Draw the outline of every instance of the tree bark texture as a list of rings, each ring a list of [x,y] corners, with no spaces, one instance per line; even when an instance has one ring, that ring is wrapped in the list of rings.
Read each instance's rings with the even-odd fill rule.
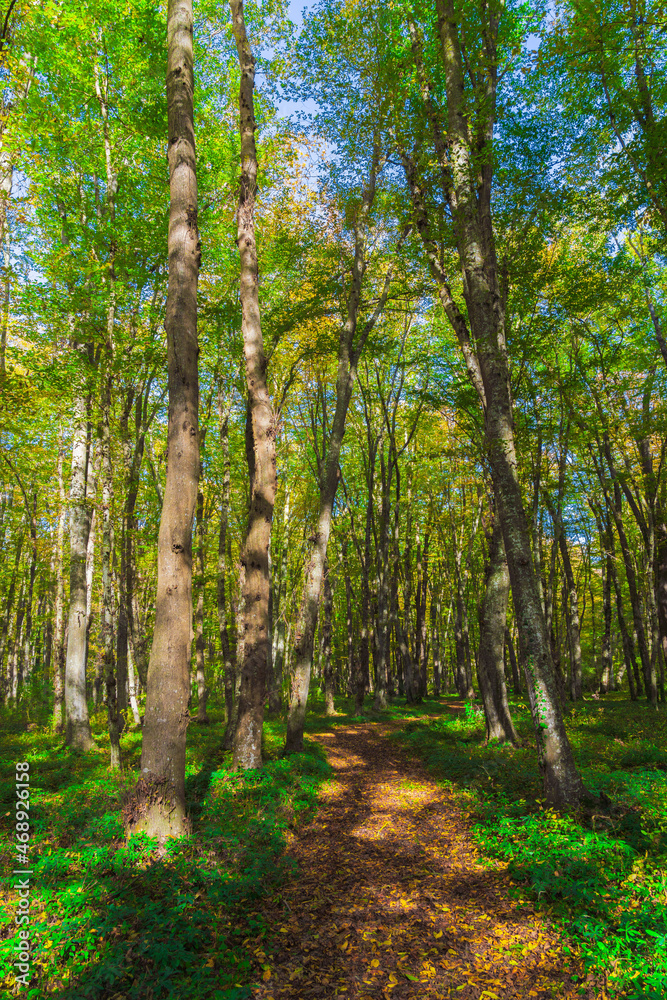
[[[465,73],[456,14],[452,0],[437,0],[438,29],[447,101],[447,160],[441,164],[449,175],[447,196],[452,213],[470,326],[474,336],[486,402],[485,417],[486,450],[490,464],[496,502],[502,525],[516,614],[526,650],[526,676],[546,799],[550,804],[577,804],[585,793],[565,729],[556,678],[532,558],[529,529],[523,505],[517,467],[504,322],[504,304],[499,288],[491,205],[493,166],[492,148],[497,80],[497,34],[502,8],[485,8],[483,38],[485,71],[483,116],[478,125],[476,160],[473,164],[473,143],[467,110],[470,98],[465,89]],[[479,159],[480,144],[487,154]]]
[[[91,517],[87,486],[88,460],[88,437],[87,400],[82,388],[76,397],[73,433],[70,496],[70,583],[67,650],[65,669],[65,688],[66,742],[70,747],[88,751],[93,745],[89,722],[86,686],[87,625],[87,579],[86,566]]]
[[[227,605],[227,556],[230,498],[230,468],[228,431],[229,427],[230,397],[225,398],[219,385],[218,397],[219,431],[223,470],[223,482],[218,540],[217,573],[217,608],[221,650],[223,664],[226,722],[234,717],[234,706],[236,663],[232,656],[233,645],[230,641]]]
[[[282,537],[280,555],[280,562],[274,609],[275,629],[273,639],[273,658],[272,681],[269,691],[269,709],[272,713],[281,711],[283,703],[282,687],[285,656],[286,606],[289,548],[289,531],[290,493],[286,490],[283,512]]]
[[[64,725],[64,678],[65,656],[64,631],[64,538],[66,514],[66,502],[63,469],[64,457],[62,429],[60,429],[57,474],[59,501],[59,510],[56,540],[55,565],[55,584],[56,588],[54,618],[54,638],[53,673],[54,701],[53,728],[56,733],[62,732]],[[2,657],[0,653],[0,668],[2,663]]]
[[[509,590],[509,577],[500,522],[495,516],[489,540],[489,550],[485,590],[480,611],[480,631],[478,677],[486,723],[487,740],[518,742],[509,707],[504,671],[504,648]]]
[[[197,219],[197,191],[193,102],[194,82],[192,0],[169,0],[167,16],[167,88],[170,201],[168,249],[169,267],[165,323],[168,353],[168,395],[169,399],[167,471],[158,541],[158,570],[155,625],[148,671],[140,781],[125,809],[126,824],[131,832],[143,831],[161,841],[189,833],[185,802],[185,747],[188,722],[189,676],[192,635],[192,531],[200,468],[198,412],[199,404],[197,313],[197,288],[200,259],[200,246]]]
[[[206,525],[205,504],[203,491],[200,484],[197,501],[197,527],[196,531],[197,539],[196,571],[194,582],[197,599],[195,617],[195,652],[196,660],[197,710],[196,721],[201,724],[209,723],[206,707],[209,692],[206,683],[205,647],[204,630],[205,547]],[[203,448],[204,438],[202,433],[199,448]]]
[[[257,255],[254,217],[258,167],[255,140],[254,88],[255,61],[247,35],[241,0],[230,0],[233,33],[235,38],[241,75],[239,97],[241,149],[241,171],[237,226],[237,242],[241,261],[240,286],[243,338],[249,413],[246,429],[246,451],[249,465],[250,501],[246,534],[242,557],[245,568],[245,581],[242,595],[244,619],[244,654],[242,663],[238,713],[234,742],[234,765],[243,769],[258,768],[262,762],[262,732],[266,691],[266,674],[269,651],[269,549],[277,483],[275,442],[276,424],[273,406],[266,379],[266,368],[260,314]]]
[[[333,602],[333,589],[331,579],[328,558],[325,562],[323,588],[322,629],[323,668],[325,715],[330,716],[335,715],[334,696],[334,682],[332,662],[332,624]]]

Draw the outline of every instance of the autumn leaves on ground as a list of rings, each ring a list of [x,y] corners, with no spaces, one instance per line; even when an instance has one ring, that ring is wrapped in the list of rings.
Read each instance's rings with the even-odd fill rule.
[[[265,722],[265,766],[261,771],[233,772],[230,755],[222,752],[223,712],[211,706],[212,725],[189,727],[186,788],[194,835],[161,851],[144,836],[125,842],[121,822],[122,798],[137,778],[141,733],[127,730],[122,739],[125,771],[108,770],[108,739],[103,712],[93,717],[94,751],[72,757],[44,725],[8,714],[1,720],[3,871],[11,871],[12,761],[29,759],[32,778],[31,862],[35,873],[31,901],[35,972],[28,996],[120,1000],[275,1000],[279,998],[561,998],[663,998],[667,981],[665,851],[667,844],[667,741],[663,716],[620,701],[582,703],[568,719],[569,735],[588,786],[611,801],[606,813],[569,815],[544,809],[526,705],[513,705],[522,747],[485,745],[483,717],[472,707],[450,697],[359,719],[343,713],[353,706],[337,699],[338,715],[329,720],[317,709],[309,721],[305,753],[281,760],[285,721],[272,717]],[[13,990],[14,904],[10,880],[3,882],[2,989]]]
[[[316,820],[295,839],[290,852],[297,861],[302,876],[289,882],[270,915],[283,936],[273,969],[267,968],[265,985],[253,991],[256,998],[287,997],[450,997],[473,998],[578,996],[581,963],[563,954],[561,938],[532,909],[510,898],[511,883],[503,870],[484,867],[472,845],[467,817],[419,765],[389,743],[387,727],[372,723],[335,729],[318,737],[335,772]]]

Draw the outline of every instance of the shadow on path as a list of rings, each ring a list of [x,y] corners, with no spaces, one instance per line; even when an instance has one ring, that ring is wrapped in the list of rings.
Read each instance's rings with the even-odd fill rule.
[[[293,998],[458,998],[462,1000],[603,997],[603,993],[585,976],[577,958],[563,953],[563,942],[544,916],[535,913],[529,904],[510,899],[511,882],[503,866],[482,866],[474,850],[466,821],[450,796],[431,779],[421,765],[401,752],[387,737],[389,728],[375,722],[335,729],[315,737],[324,747],[335,772],[315,821],[294,837],[289,854],[297,861],[299,872],[265,913],[282,945],[252,995],[258,1000]]]

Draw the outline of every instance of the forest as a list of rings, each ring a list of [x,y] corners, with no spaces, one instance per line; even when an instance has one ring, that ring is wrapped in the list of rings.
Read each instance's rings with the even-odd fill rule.
[[[656,0],[321,0],[303,6],[296,0],[79,0],[2,0],[0,31],[0,983],[5,996],[162,1000],[619,998],[657,1000],[667,995],[667,328],[667,8]]]

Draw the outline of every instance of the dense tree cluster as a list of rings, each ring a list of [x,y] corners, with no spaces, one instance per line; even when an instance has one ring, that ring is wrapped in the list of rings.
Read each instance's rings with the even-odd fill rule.
[[[482,702],[489,740],[516,740],[506,688],[529,698],[547,800],[574,804],[586,795],[563,726],[566,705],[586,693],[624,689],[630,698],[664,702],[667,646],[667,540],[665,262],[667,227],[667,86],[664,8],[653,2],[568,0],[552,5],[456,0],[379,3],[320,0],[296,30],[279,4],[169,0],[168,10],[141,0],[88,0],[75,8],[51,0],[43,5],[10,4],[3,23],[0,142],[0,388],[2,395],[0,532],[0,684],[6,705],[53,702],[53,723],[74,749],[90,747],[89,707],[106,704],[114,765],[125,725],[143,725],[142,774],[126,813],[128,826],[166,837],[187,829],[183,782],[187,723],[206,723],[209,692],[226,702],[227,746],[239,768],[261,767],[264,710],[287,712],[287,754],[301,749],[309,694],[316,687],[332,712],[334,692],[377,705],[449,691]],[[287,97],[315,109],[297,124],[280,112]]]

